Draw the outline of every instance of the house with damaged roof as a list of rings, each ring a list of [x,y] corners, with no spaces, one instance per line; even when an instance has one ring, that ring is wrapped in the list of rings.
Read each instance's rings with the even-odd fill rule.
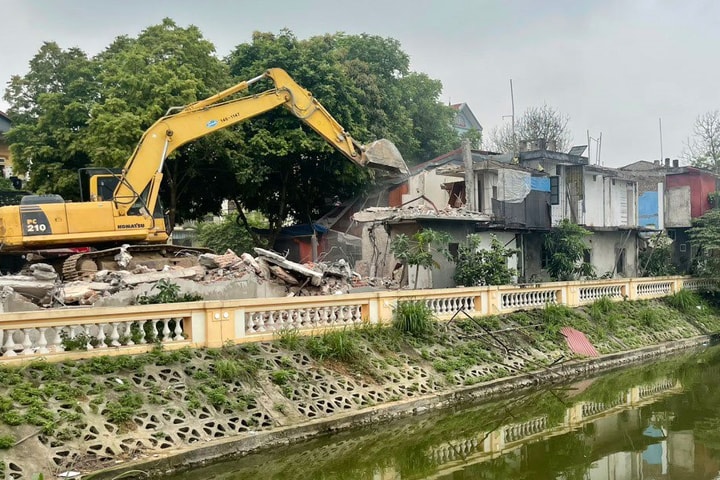
[[[506,246],[522,250],[523,235],[533,231],[547,231],[550,227],[550,183],[548,174],[542,171],[529,169],[512,162],[512,156],[461,148],[414,167],[409,177],[393,187],[388,196],[393,201],[362,209],[352,215],[355,222],[362,225],[362,258],[357,263],[360,273],[380,277],[391,277],[400,271],[398,262],[390,254],[389,245],[394,237],[402,233],[410,236],[424,228],[447,232],[451,236],[450,251],[453,256],[457,255],[459,245],[465,242],[468,234],[477,234],[481,239],[481,248],[489,247],[493,235]],[[418,288],[439,288],[455,286],[454,280],[455,262],[442,258],[437,258],[440,268],[418,271]],[[508,258],[508,266],[523,274],[523,253]],[[403,283],[414,285],[416,271],[411,269]]]
[[[389,244],[400,233],[410,235],[424,228],[445,231],[451,235],[450,249],[453,256],[469,234],[477,234],[482,238],[481,248],[489,247],[493,234],[505,245],[521,252],[508,260],[508,266],[518,271],[518,282],[533,282],[550,279],[547,273],[549,256],[544,247],[545,235],[564,218],[584,226],[593,233],[586,240],[585,260],[593,265],[598,276],[633,276],[637,274],[638,232],[648,229],[638,226],[637,201],[637,181],[622,171],[592,164],[575,150],[571,153],[556,152],[527,143],[529,149],[512,155],[476,150],[458,149],[414,167],[409,177],[388,190],[383,200],[379,196],[351,215],[362,228],[360,235],[360,258],[355,261],[361,274],[386,278],[398,272],[398,263],[390,255]],[[440,268],[419,272],[418,287],[453,287],[454,262],[437,258]],[[414,269],[410,269],[406,284],[415,285]]]

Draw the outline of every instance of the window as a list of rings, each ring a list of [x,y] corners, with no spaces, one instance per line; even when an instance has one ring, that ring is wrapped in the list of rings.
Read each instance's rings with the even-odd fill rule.
[[[589,249],[584,249],[583,256],[583,262],[586,263],[591,263],[591,250]]]
[[[541,269],[547,269],[550,262],[550,254],[548,250],[545,246],[543,241],[543,243],[541,249]]]
[[[459,244],[457,243],[449,243],[448,245],[448,249],[450,254],[454,260],[456,263],[458,259],[459,249]]]
[[[550,201],[551,205],[559,205],[559,176],[550,176]]]
[[[556,170],[555,168],[556,174],[556,175],[560,176],[562,173],[562,166],[560,165],[556,165]]]

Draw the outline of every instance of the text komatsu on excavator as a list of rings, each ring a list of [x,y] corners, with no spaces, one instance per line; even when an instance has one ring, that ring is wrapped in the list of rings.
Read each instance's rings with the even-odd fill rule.
[[[109,267],[120,246],[129,243],[131,255],[140,263],[157,267],[166,264],[186,264],[190,259],[177,255],[182,247],[167,245],[169,230],[158,200],[164,162],[173,151],[193,140],[281,106],[285,107],[349,159],[360,166],[382,169],[399,174],[407,173],[407,167],[397,148],[388,140],[379,140],[366,147],[354,140],[311,94],[299,85],[282,69],[273,68],[256,77],[238,84],[206,99],[182,107],[172,108],[146,131],[119,175],[100,173],[98,169],[90,169],[89,200],[77,203],[65,202],[57,195],[24,197],[20,205],[0,207],[0,255],[20,257],[38,251],[43,258],[50,252],[67,252],[60,256],[65,279],[77,278],[81,272],[90,272]],[[263,79],[270,79],[275,87],[255,95],[232,99],[227,98]]]

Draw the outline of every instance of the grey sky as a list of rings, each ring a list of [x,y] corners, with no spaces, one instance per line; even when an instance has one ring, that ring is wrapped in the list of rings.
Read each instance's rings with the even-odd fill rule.
[[[516,116],[528,107],[546,103],[569,115],[575,144],[586,144],[586,130],[595,138],[602,132],[602,161],[612,167],[643,159],[660,158],[658,118],[662,118],[664,155],[673,158],[679,156],[697,115],[720,107],[720,64],[717,60],[717,48],[720,44],[720,1],[607,0],[603,1],[565,0],[552,1],[420,0],[300,0],[248,1],[128,0],[111,2],[99,0],[0,0],[3,27],[0,39],[0,85],[3,89],[12,74],[26,74],[28,62],[45,41],[55,41],[63,48],[77,46],[94,56],[120,34],[133,35],[168,16],[181,25],[196,24],[224,57],[236,44],[249,41],[254,30],[277,32],[286,26],[300,38],[332,32],[367,33],[397,38],[411,58],[411,67],[444,82],[443,101],[467,102],[489,134],[493,127],[509,120],[501,118],[511,113],[508,79],[513,78]],[[0,110],[8,105],[0,100]]]

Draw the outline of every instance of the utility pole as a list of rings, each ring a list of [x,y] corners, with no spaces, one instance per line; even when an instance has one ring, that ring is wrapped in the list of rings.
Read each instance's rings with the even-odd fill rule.
[[[661,118],[658,119],[659,123],[659,130],[660,150],[660,163],[662,166],[664,161],[663,146],[662,125],[662,123]]]
[[[516,137],[515,126],[515,114],[514,99],[513,82],[511,78],[509,81],[510,82],[511,104],[511,111],[512,131],[512,135],[514,152],[514,156],[518,156],[518,146]]]

